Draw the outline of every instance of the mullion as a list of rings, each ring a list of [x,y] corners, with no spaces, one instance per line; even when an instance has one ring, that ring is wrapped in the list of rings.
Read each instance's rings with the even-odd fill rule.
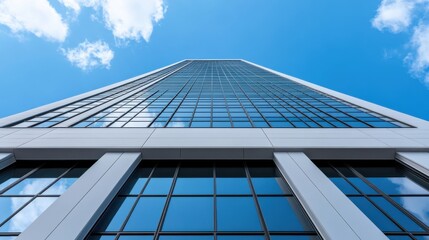
[[[169,124],[176,113],[185,100],[190,91],[194,85],[197,81],[197,77],[195,77],[198,73],[202,72],[202,68],[199,68],[197,73],[194,72],[194,73],[190,79],[189,77],[189,79],[178,92],[174,98],[172,98],[172,101],[179,95],[188,84],[190,84],[190,88],[189,89],[182,98],[176,109],[173,113],[169,119],[166,123],[164,127],[166,128],[168,124]],[[189,120],[189,127],[190,127],[192,120],[193,119]]]
[[[377,209],[385,216],[390,220],[403,232],[409,233],[408,232],[410,231],[408,231],[392,217],[383,209],[370,198],[370,197],[354,184],[350,181],[349,181],[347,177],[341,173],[342,172],[332,165],[330,166],[337,171],[340,175],[342,177],[353,187],[361,194],[360,196],[364,197],[367,200]],[[351,170],[351,166],[350,168],[347,164],[345,167],[350,170]],[[362,180],[359,176],[356,176]]]
[[[27,196],[32,198],[29,200],[16,210],[8,217],[2,222],[0,224],[0,228],[17,214],[21,211],[38,197],[41,197],[41,194],[42,193],[56,182],[59,178],[63,176],[68,172],[75,166],[78,164],[76,163],[62,174],[58,177],[50,184],[41,190],[37,193],[33,195],[29,195]],[[43,164],[36,169],[39,170],[44,166],[48,164],[43,163],[45,164]],[[24,196],[19,196],[19,195],[17,196],[22,197]],[[42,196],[42,197],[46,197],[47,196]]]
[[[43,167],[47,163],[43,163],[39,165],[38,166],[33,168],[33,170],[31,170],[27,173],[22,176],[12,183],[6,187],[1,191],[0,190],[0,195],[2,195],[10,189],[17,185],[18,184],[23,180]]]
[[[283,116],[279,110],[275,107],[264,97],[254,88],[263,85],[256,82],[254,84],[253,82],[251,83],[245,82],[243,85],[245,84],[250,87],[253,91],[263,99],[278,113]],[[245,94],[246,96],[252,103],[256,109],[269,126],[272,127],[271,123],[268,120],[261,112],[258,107],[253,104],[252,100],[248,96],[243,90],[241,86],[241,84],[239,84],[239,86]],[[250,71],[246,70],[256,76],[256,77],[261,78],[267,81],[269,81],[257,75]],[[294,126],[286,117],[285,120],[293,126]],[[265,88],[266,92],[270,92],[269,90]],[[240,69],[240,70],[243,74],[244,72],[245,71]],[[236,81],[237,83],[239,82],[237,81]],[[272,98],[269,99],[272,100]]]
[[[252,126],[253,127],[255,127],[252,120],[251,119],[247,111],[247,108],[243,105],[234,88],[232,88],[232,90],[234,93],[240,104],[240,105],[243,109],[245,113],[247,118]],[[221,69],[228,82],[229,82],[229,77],[225,72],[225,71],[222,66]],[[232,123],[233,128],[234,126],[234,121],[232,121],[232,117],[230,115],[230,117]],[[234,76],[231,75],[231,77],[235,79]],[[229,71],[228,73],[230,73]]]
[[[255,127],[251,118],[250,117],[246,107],[244,107],[240,99],[237,95],[237,93],[233,87],[232,88],[231,80],[238,84],[237,85],[240,89],[243,94],[244,92],[244,94],[250,102],[252,102],[247,95],[241,86],[241,82],[236,79],[235,78],[231,73],[229,69],[226,66],[226,69],[230,75],[229,77],[227,74],[226,74],[224,69],[222,68],[223,73],[225,76],[228,82],[231,87],[232,91],[233,91],[235,96],[243,109],[245,113],[247,118],[252,126],[253,127]],[[232,121],[232,126],[234,126],[234,122],[232,119],[231,115],[230,114],[231,123]],[[269,124],[267,120],[268,126]]]
[[[117,120],[128,114],[134,109],[151,97],[157,93],[160,92],[158,91],[160,90],[156,91],[143,100],[142,100],[133,107],[128,110],[129,111],[124,112],[121,116],[116,118],[116,120],[111,123],[106,127],[110,127],[113,123],[115,123],[119,121]],[[150,86],[149,88],[144,90],[140,92],[135,94],[133,99],[129,101],[135,100],[139,96],[140,96],[145,93],[152,88]],[[131,120],[126,121],[124,125],[125,125],[131,121],[135,117],[131,118],[129,119]]]
[[[408,217],[411,219],[421,227],[427,232],[429,232],[429,227],[427,226],[417,218],[406,210],[400,205],[395,201],[392,199],[382,191],[369,181],[365,177],[352,167],[351,166],[347,164],[347,167],[357,176],[363,181],[379,193],[390,203],[397,208]],[[396,220],[395,223],[396,225]]]
[[[192,127],[192,123],[194,122],[194,118],[196,111],[198,107],[199,102],[201,97],[202,91],[203,93],[204,82],[206,78],[207,68],[203,69],[205,70],[204,76],[201,84],[201,89],[200,89],[198,97],[196,102],[194,108],[190,122],[190,127]]]
[[[135,208],[143,193],[145,189],[149,183],[156,168],[159,164],[155,164],[157,165],[153,166],[151,171],[148,177],[146,182],[142,188],[139,192],[139,194],[135,197],[136,199],[128,214],[124,220],[118,232],[119,232],[115,239],[118,239],[119,237],[119,233],[124,231],[124,229]],[[139,168],[142,168],[144,166],[139,166]],[[126,196],[131,196],[129,195],[123,195]]]
[[[52,119],[73,111],[79,108],[81,108],[88,105],[100,100],[105,99],[106,99],[114,94],[117,96],[114,98],[117,98],[126,94],[141,87],[141,85],[137,84],[138,85],[129,86],[131,87],[119,91],[110,95],[105,95],[107,96],[103,98],[98,100],[95,100],[89,103],[82,106],[79,106],[66,112],[60,114],[60,115],[52,117],[47,120],[42,121],[44,122],[36,123],[38,124],[42,123],[47,122]],[[60,123],[72,118],[73,117],[68,117],[63,120],[56,123],[48,127],[52,127],[59,124]],[[145,84],[146,85],[155,81],[156,81],[156,76],[155,78],[149,79],[148,80]],[[87,110],[80,113],[78,114],[82,114],[94,108],[88,108]],[[111,101],[110,99],[109,101],[105,101],[107,102]],[[121,95],[116,95],[119,94]]]
[[[153,124],[159,117],[163,112],[164,114],[165,108],[166,110],[169,106],[175,99],[180,93],[190,80],[187,81],[187,82],[183,84],[179,91],[177,91],[176,95],[172,96],[168,103],[167,102],[165,106],[160,112],[154,119],[149,126]],[[177,110],[180,106],[179,104],[176,109],[171,116],[167,122],[166,122],[164,127],[166,127],[170,120],[174,115],[177,111]]]
[[[214,240],[217,240],[217,204],[217,196],[216,177],[216,163],[217,162],[213,161],[213,183],[214,187],[213,196],[213,200],[214,210],[213,208],[214,214]]]
[[[76,167],[78,163],[76,163],[74,164],[63,173],[58,176],[54,181],[49,184],[43,189],[38,193],[35,195],[39,196],[50,187],[55,184],[55,183],[69,172],[74,168]]]
[[[283,100],[282,97],[279,96],[275,93],[269,89],[264,85],[260,83],[257,83],[255,84],[262,88],[263,88],[268,92],[269,92],[275,96],[277,98],[281,100]],[[275,107],[268,101],[267,101],[270,106],[278,112],[276,113],[278,113],[283,116],[280,111],[279,111],[277,107]],[[275,88],[276,87],[276,83],[273,83],[269,85],[271,88]],[[266,81],[270,81],[265,79],[265,78],[255,74],[254,75]],[[293,107],[295,110],[304,115],[306,115],[303,113],[298,109],[294,107]],[[294,127],[296,126],[286,118],[285,117],[286,121],[287,121],[292,124],[293,128]],[[295,103],[300,104],[298,103],[294,101]],[[320,126],[319,123],[318,125]],[[303,122],[302,120],[301,122]]]
[[[246,162],[244,162],[244,166],[247,180],[250,187],[250,188],[255,205],[257,209],[256,208],[259,218],[259,220],[262,226],[263,230],[265,234],[265,238],[266,240],[270,240],[270,237],[267,225],[266,225],[264,217],[263,219],[263,214],[258,201],[256,193],[254,189],[249,170]]]
[[[159,235],[162,229],[163,225],[166,215],[169,205],[174,189],[177,179],[178,174],[181,164],[181,162],[179,162],[177,166],[176,164],[176,169],[174,174],[172,183],[166,200],[165,205],[162,212],[159,223],[154,236],[154,240],[158,240],[159,239]]]

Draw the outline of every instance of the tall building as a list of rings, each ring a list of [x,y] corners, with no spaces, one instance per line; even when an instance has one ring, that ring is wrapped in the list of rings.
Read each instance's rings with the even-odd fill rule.
[[[429,122],[315,85],[243,60],[185,60],[122,82],[15,115],[0,119],[0,240],[12,239],[27,240],[41,239],[164,240],[338,240],[429,239]]]

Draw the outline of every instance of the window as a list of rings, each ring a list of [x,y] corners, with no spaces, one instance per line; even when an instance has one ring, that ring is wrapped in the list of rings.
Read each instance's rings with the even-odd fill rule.
[[[273,239],[320,239],[313,226],[287,184],[279,174],[272,161],[180,161],[170,162],[164,161],[154,162],[144,161],[136,170],[107,209],[90,234],[89,239],[131,239],[141,237],[160,240],[239,240],[246,239],[253,240],[264,239],[268,236]]]
[[[346,194],[355,205],[359,208],[391,239],[429,239],[429,183],[427,179],[419,174],[395,161],[387,161],[343,161],[317,162],[320,168],[333,182],[338,188]]]
[[[23,231],[41,214],[63,193],[86,171],[91,163],[89,162],[82,162],[76,163],[64,161],[59,162],[49,161],[43,163],[39,162],[34,162],[18,161],[18,162],[0,171],[0,236],[4,236],[4,239],[13,239]]]

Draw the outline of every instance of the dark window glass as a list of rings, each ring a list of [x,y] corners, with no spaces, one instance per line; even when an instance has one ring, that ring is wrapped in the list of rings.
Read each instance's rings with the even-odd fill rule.
[[[214,205],[212,197],[172,197],[171,201],[169,205],[165,221],[163,227],[162,231],[213,231],[214,225],[214,215]]]
[[[286,236],[282,236],[276,235],[274,236],[270,236],[271,240],[319,240],[321,239],[317,236]]]
[[[187,60],[104,92],[61,107],[46,113],[39,114],[12,125],[9,127],[53,127],[71,118],[100,106],[101,104],[129,93],[149,84],[153,84],[134,93],[122,100],[107,107],[71,126],[77,128],[100,128],[111,127],[115,128],[170,127],[187,127],[240,128],[263,127],[295,128],[324,127],[387,128],[410,127],[393,119],[359,107],[305,86],[301,84],[239,60]]]
[[[219,164],[216,169],[216,194],[250,194],[250,188],[243,165],[239,164],[233,164],[230,166],[223,166]]]
[[[255,203],[251,197],[217,197],[217,211],[218,223],[217,223],[219,231],[261,231],[261,228],[256,209]]]
[[[428,180],[396,161],[390,161],[386,160],[378,161],[374,160],[372,161],[329,161],[317,162],[321,169],[356,205],[365,214],[383,231],[387,234],[390,239],[418,239],[422,237],[422,234],[429,234],[429,184]]]
[[[175,167],[167,165],[162,166],[156,167],[152,177],[149,181],[147,186],[144,191],[143,194],[152,195],[166,195],[169,193],[173,179],[174,173],[175,171]]]
[[[213,236],[160,236],[159,240],[214,240]]]
[[[264,240],[265,238],[264,236],[260,236],[244,235],[239,235],[229,236],[221,235],[216,238],[219,240]]]
[[[250,175],[252,178],[252,183],[255,190],[256,194],[290,194],[291,192],[289,188],[286,185],[283,179],[281,178],[274,165],[270,164],[250,164],[249,169]]]
[[[127,182],[127,183],[122,189],[121,194],[139,194],[143,189],[151,172],[152,168],[138,168],[136,171]]]
[[[409,196],[406,196],[402,197],[392,197],[396,202],[411,213],[416,217],[429,226],[429,196],[419,196],[413,197]]]
[[[272,231],[299,231],[312,230],[311,224],[310,224],[308,219],[303,215],[301,211],[301,207],[295,199],[291,197],[259,197],[258,200],[261,207],[264,218],[269,230]]]
[[[124,228],[125,231],[153,231],[157,228],[166,199],[165,197],[143,197],[140,198]]]
[[[97,230],[102,231],[118,231],[121,227],[126,218],[130,212],[133,205],[137,198],[133,197],[119,197],[114,200],[114,201],[109,208],[107,212],[108,214],[103,217],[101,222],[98,225]]]
[[[213,170],[213,166],[205,166],[197,163],[193,163],[196,166],[188,166],[193,164],[191,163],[186,166],[181,166],[173,194],[213,194],[214,190]]]
[[[264,239],[272,233],[293,236],[303,236],[318,235],[306,216],[302,208],[285,181],[278,173],[272,161],[205,161],[162,161],[156,162],[144,161],[134,172],[98,222],[90,235],[95,237],[106,235],[122,238],[138,239],[143,236],[149,239],[153,238],[159,240],[182,240],[245,239]],[[156,184],[149,188],[151,182]],[[165,180],[167,184],[160,184]]]
[[[59,163],[55,161],[48,161],[44,163],[33,161],[29,162],[23,161],[18,162],[0,171],[0,236],[7,238],[14,239],[19,233],[23,231],[32,223],[63,193],[87,170],[91,162],[84,163],[63,161]]]

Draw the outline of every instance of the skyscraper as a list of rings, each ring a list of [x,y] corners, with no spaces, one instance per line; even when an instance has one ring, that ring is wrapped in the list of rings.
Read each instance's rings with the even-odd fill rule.
[[[429,239],[429,122],[366,102],[242,60],[185,60],[116,84],[12,116],[0,120],[0,239],[90,239],[219,240],[390,239]]]

